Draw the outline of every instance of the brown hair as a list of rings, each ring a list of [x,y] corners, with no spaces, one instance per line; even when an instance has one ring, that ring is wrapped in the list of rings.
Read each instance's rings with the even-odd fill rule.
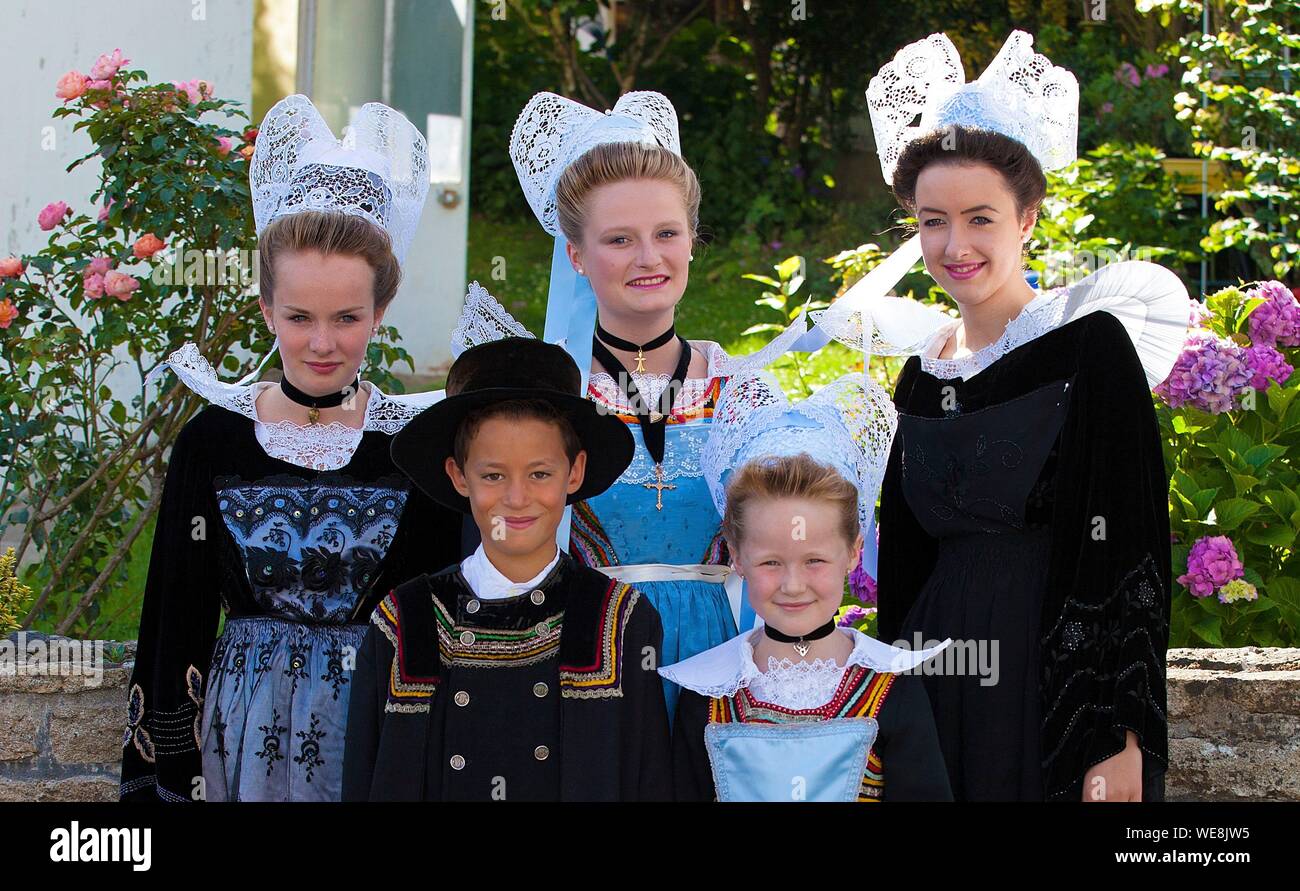
[[[559,223],[566,240],[579,246],[586,221],[585,203],[591,192],[601,186],[632,179],[644,179],[668,182],[679,189],[685,206],[692,239],[697,232],[701,190],[696,174],[680,156],[665,148],[634,143],[607,143],[593,147],[566,168],[561,175],[556,188],[556,200]]]
[[[908,144],[902,152],[894,171],[892,188],[899,205],[914,216],[916,212],[916,186],[920,173],[931,164],[949,164],[954,165],[985,164],[1001,174],[1013,196],[1018,216],[1023,220],[1028,213],[1037,211],[1046,195],[1046,179],[1039,163],[1023,143],[997,132],[956,125],[933,131]]]
[[[722,532],[733,554],[743,539],[748,518],[747,509],[751,502],[765,499],[798,498],[831,504],[839,510],[840,528],[851,547],[860,532],[857,489],[832,467],[818,462],[805,452],[794,456],[769,457],[751,460],[735,471],[726,488],[726,507],[722,524]]]
[[[464,471],[470,445],[484,423],[491,419],[499,417],[514,421],[531,419],[552,425],[557,428],[561,436],[565,453],[571,468],[582,446],[571,422],[548,401],[540,399],[511,399],[470,411],[457,427],[453,448],[453,455],[457,465]]]
[[[260,294],[268,304],[272,303],[276,283],[275,260],[281,255],[302,251],[315,251],[325,255],[355,256],[365,260],[374,272],[374,306],[376,311],[382,310],[394,298],[401,280],[401,267],[393,253],[388,233],[361,216],[337,212],[305,211],[276,218],[263,231],[258,240],[259,258]]]

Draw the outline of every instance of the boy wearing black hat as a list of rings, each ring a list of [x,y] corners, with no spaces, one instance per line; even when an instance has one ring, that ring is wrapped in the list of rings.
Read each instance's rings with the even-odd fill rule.
[[[411,421],[392,443],[393,461],[433,499],[472,514],[483,541],[475,555],[434,575],[422,575],[395,588],[376,609],[353,676],[343,780],[344,800],[666,800],[671,797],[669,731],[657,663],[662,631],[656,611],[634,588],[577,563],[555,544],[565,505],[600,494],[619,477],[633,456],[633,440],[625,425],[581,396],[579,369],[562,348],[533,339],[512,337],[470,348],[451,366],[445,398]]]

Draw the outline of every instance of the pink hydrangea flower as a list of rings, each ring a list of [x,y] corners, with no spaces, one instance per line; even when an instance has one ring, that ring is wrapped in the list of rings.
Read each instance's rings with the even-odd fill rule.
[[[1216,589],[1244,576],[1244,568],[1230,539],[1225,536],[1205,536],[1194,543],[1188,557],[1187,571],[1176,580],[1186,586],[1195,597],[1209,597]]]
[[[1200,328],[1205,320],[1211,318],[1213,314],[1206,304],[1199,300],[1194,298],[1190,298],[1189,328]]]
[[[50,231],[70,213],[70,208],[65,202],[60,201],[50,203],[42,209],[38,215],[38,224],[43,231]]]
[[[1246,362],[1244,350],[1230,341],[1220,339],[1208,332],[1198,330],[1191,332],[1168,377],[1154,390],[1172,409],[1188,404],[1214,414],[1221,414],[1237,407],[1237,401],[1249,386],[1254,375]]]
[[[1247,299],[1264,298],[1265,302],[1256,307],[1247,320],[1248,328],[1252,342],[1272,346],[1279,344],[1290,347],[1300,346],[1300,303],[1293,292],[1280,282],[1268,281],[1246,292]]]
[[[116,271],[110,271],[104,277],[104,293],[121,301],[129,300],[132,293],[140,287],[139,281],[132,276]]]
[[[55,95],[66,103],[83,95],[86,91],[89,79],[83,74],[74,70],[66,73],[57,81]]]
[[[1114,109],[1114,106],[1112,102],[1107,101],[1102,104],[1100,111],[1103,115],[1112,113]]]
[[[92,78],[105,80],[113,78],[122,66],[131,61],[123,57],[120,49],[115,49],[112,54],[101,54],[93,66],[90,73]]]
[[[1169,65],[1162,63],[1157,65],[1148,64],[1145,69],[1145,73],[1148,79],[1157,79],[1162,78],[1169,72]]]
[[[1270,379],[1280,384],[1286,383],[1294,369],[1276,348],[1263,343],[1253,345],[1245,350],[1246,363],[1252,373],[1251,387],[1260,391],[1266,390]]]

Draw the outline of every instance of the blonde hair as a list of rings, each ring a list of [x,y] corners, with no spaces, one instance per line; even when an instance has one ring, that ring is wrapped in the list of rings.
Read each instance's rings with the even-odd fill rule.
[[[395,296],[401,280],[401,267],[393,252],[388,233],[361,216],[337,212],[305,211],[274,219],[263,231],[258,240],[259,256],[260,294],[268,304],[273,302],[276,281],[275,260],[282,255],[302,251],[316,251],[326,255],[354,256],[365,260],[374,272],[374,305],[376,311],[382,310]]]
[[[766,499],[797,498],[830,504],[839,511],[839,527],[851,547],[859,534],[858,490],[832,467],[818,462],[805,452],[794,456],[760,458],[748,462],[734,472],[726,488],[727,502],[722,524],[722,532],[733,555],[743,539],[748,520],[748,508],[752,502]]]
[[[556,187],[557,212],[561,230],[570,243],[580,246],[586,220],[586,202],[591,192],[602,186],[627,180],[642,179],[665,181],[677,187],[682,196],[692,237],[697,233],[701,189],[695,173],[680,156],[665,148],[634,143],[607,143],[593,147],[565,169]]]

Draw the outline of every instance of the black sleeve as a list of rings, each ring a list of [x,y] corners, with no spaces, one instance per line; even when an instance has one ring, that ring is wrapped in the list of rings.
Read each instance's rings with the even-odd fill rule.
[[[127,728],[124,738],[120,794],[121,800],[151,801],[190,801],[201,797],[201,729],[203,696],[221,610],[219,556],[226,531],[216,505],[212,470],[203,448],[205,420],[214,409],[205,409],[181,430],[172,449],[163,488],[144,593],[135,664],[128,693]]]
[[[929,700],[920,676],[897,674],[878,713],[879,734],[874,748],[881,762],[883,774],[883,801],[953,801],[949,778],[939,744]]]
[[[391,668],[392,646],[376,625],[370,624],[358,655],[350,694],[343,768],[342,801],[369,801],[383,719],[387,676]]]
[[[905,619],[932,570],[937,558],[937,541],[927,534],[915,518],[903,495],[901,483],[902,436],[895,434],[882,486],[879,527],[878,586],[878,638],[890,644],[898,639]],[[907,412],[919,369],[919,359],[912,357],[905,366],[896,385],[894,400],[899,412]]]
[[[716,801],[715,785],[704,739],[704,732],[708,723],[710,703],[709,699],[691,690],[683,689],[679,695],[673,730],[673,778],[676,801]]]
[[[635,605],[625,633],[624,665],[628,675],[625,693],[633,727],[623,735],[632,748],[625,762],[625,770],[633,773],[621,782],[624,800],[651,801],[668,801],[672,799],[672,775],[669,725],[662,682],[657,672],[658,662],[662,649],[662,628],[659,614],[642,594]]]
[[[1143,755],[1143,774],[1148,781],[1164,771],[1168,764],[1165,669],[1171,590],[1168,482],[1152,397],[1137,352],[1121,323],[1108,312],[1092,313],[1081,347],[1072,420],[1061,436],[1066,457],[1058,473],[1053,546],[1044,613],[1044,764],[1047,795],[1078,800],[1087,769],[1124,749],[1126,729],[1136,733]]]

